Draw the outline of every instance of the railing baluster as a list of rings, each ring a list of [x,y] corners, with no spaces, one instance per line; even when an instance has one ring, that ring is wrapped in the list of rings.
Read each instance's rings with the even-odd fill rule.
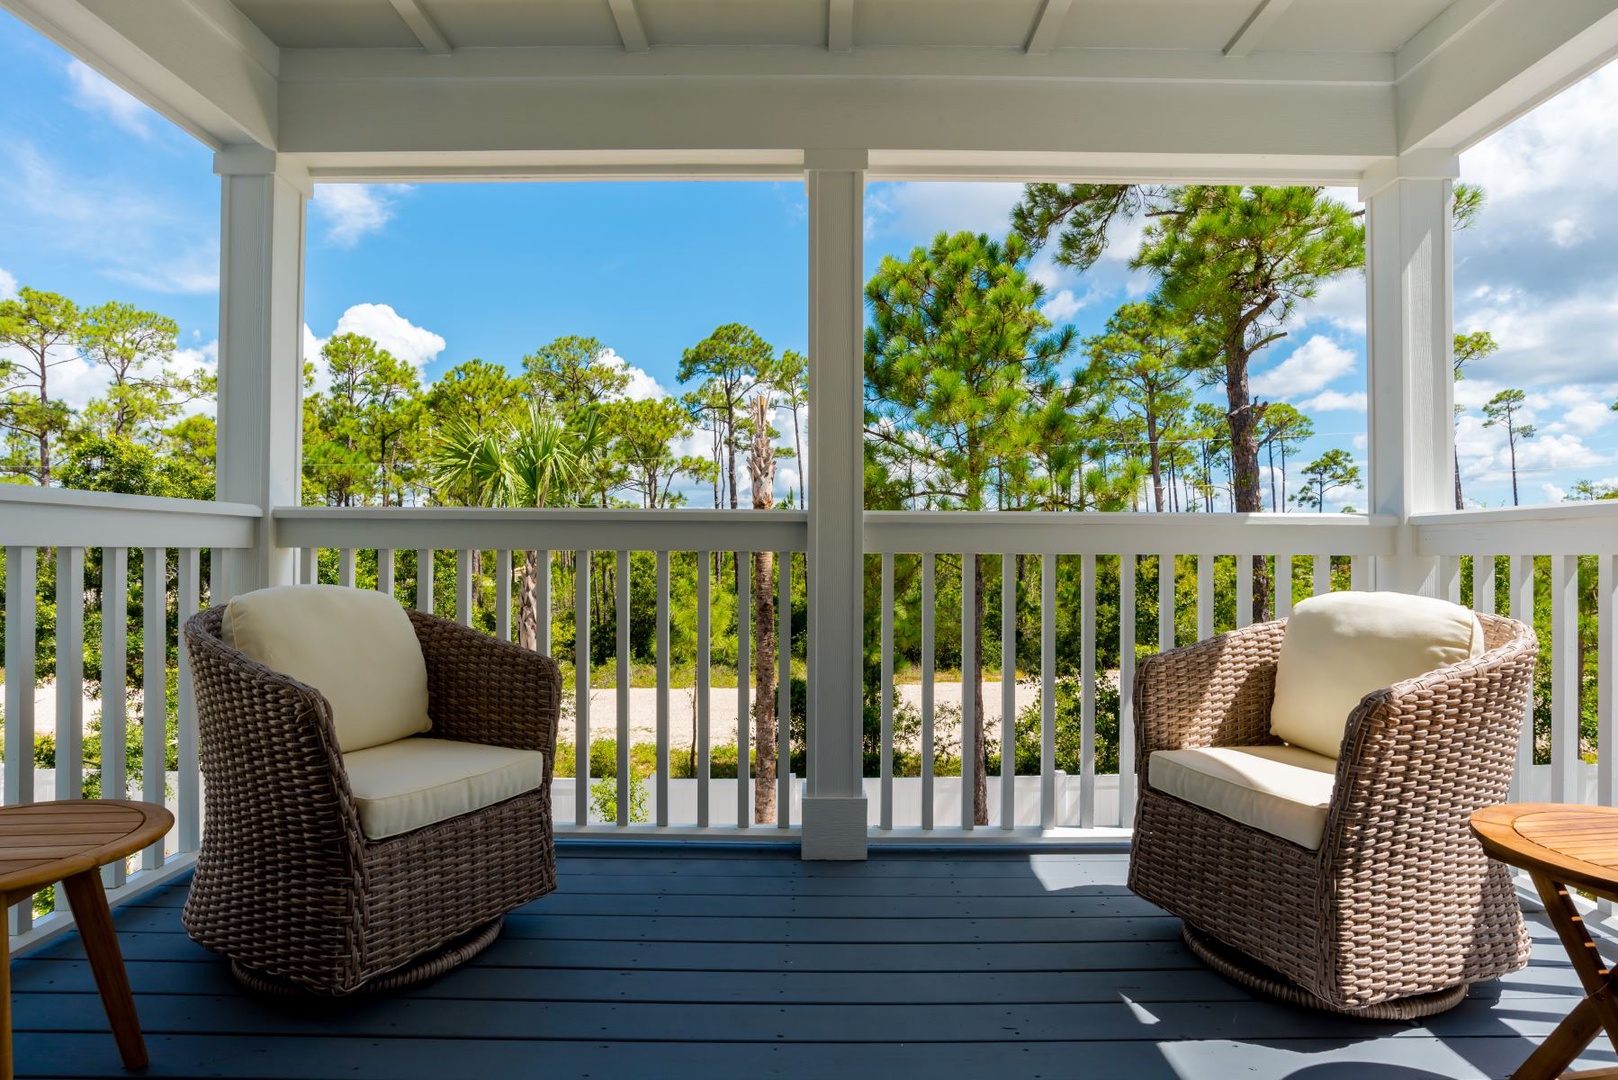
[[[471,626],[476,570],[476,564],[481,561],[481,552],[468,549],[457,549],[456,597],[455,620],[463,626]]]
[[[656,780],[657,824],[661,829],[669,825],[670,716],[670,552],[660,549],[656,554],[656,604],[655,625],[656,647]]]
[[[1119,556],[1120,589],[1119,593],[1120,613],[1119,721],[1118,745],[1119,749],[1118,779],[1119,823],[1122,828],[1131,828],[1133,824],[1135,795],[1135,747],[1133,703],[1136,625],[1136,579],[1138,560],[1134,553]]]
[[[706,828],[709,824],[710,728],[711,598],[711,560],[709,551],[699,551],[697,555],[698,592],[696,678],[697,682],[696,707],[697,742],[698,760],[695,768],[697,788],[697,825]]]
[[[1040,570],[1041,590],[1041,798],[1040,820],[1042,829],[1051,829],[1057,825],[1057,800],[1055,774],[1055,719],[1056,715],[1055,676],[1056,556],[1050,552],[1041,556]]]
[[[1368,589],[1370,564],[1368,556],[1356,554],[1349,557],[1350,565],[1350,589],[1357,591],[1364,591]]]
[[[416,574],[415,609],[430,614],[434,613],[435,557],[435,552],[431,549],[418,549],[416,553]]]
[[[752,820],[750,781],[751,777],[750,728],[751,630],[751,591],[750,552],[734,552],[737,594],[737,728],[736,740],[737,760],[737,824],[740,829],[749,827]]]
[[[495,634],[498,639],[504,641],[512,641],[512,552],[508,550],[498,550],[495,554],[494,582],[495,586]]]
[[[1441,597],[1459,605],[1461,599],[1461,564],[1458,556],[1441,556],[1438,560],[1438,592]]]
[[[306,585],[318,583],[318,548],[302,548],[299,552],[298,560],[299,564],[299,582]]]
[[[1496,575],[1495,557],[1491,555],[1474,555],[1472,559],[1473,571],[1473,610],[1483,614],[1491,614],[1495,613]]]
[[[1080,826],[1084,828],[1094,828],[1096,797],[1095,694],[1096,643],[1099,621],[1096,602],[1096,555],[1086,553],[1081,556],[1081,599],[1082,603],[1081,626],[1083,630],[1081,665],[1081,753]]]
[[[1237,628],[1246,627],[1253,622],[1253,557],[1246,555],[1235,555],[1236,569],[1235,624]]]
[[[1312,560],[1313,595],[1319,596],[1332,591],[1331,556],[1327,554],[1314,554]]]
[[[1001,633],[1001,747],[1002,760],[1000,812],[1002,829],[1011,830],[1016,826],[1015,774],[1016,745],[1015,730],[1016,649],[1016,569],[1017,555],[1005,552],[1001,557],[1001,602],[1002,610]]]
[[[339,584],[350,588],[354,587],[356,578],[356,562],[355,549],[346,547],[339,550]]]
[[[1509,562],[1510,617],[1531,627],[1535,625],[1534,562],[1531,556],[1513,555]],[[1533,719],[1533,695],[1529,695],[1524,707],[1516,768],[1513,775],[1511,798],[1518,799],[1535,755]]]
[[[616,687],[617,729],[616,744],[617,825],[624,828],[631,823],[631,807],[633,787],[630,752],[630,688],[631,676],[630,653],[630,553],[621,549],[617,554],[616,611]]]
[[[395,551],[391,548],[377,548],[377,591],[391,597],[395,595]]]
[[[1614,659],[1618,652],[1618,555],[1604,554],[1598,557],[1597,610],[1597,715],[1598,719],[1597,746],[1597,802],[1603,806],[1613,806],[1618,799],[1618,740],[1618,708],[1614,700]],[[1474,581],[1477,572],[1474,561]]]
[[[35,712],[37,567],[36,547],[6,547],[6,643],[4,743],[12,751],[5,754],[3,770],[4,801],[7,805],[34,801],[33,753]],[[10,926],[13,935],[28,931],[32,922],[32,897],[11,907]]]
[[[103,548],[101,727],[102,748],[100,770],[102,798],[123,799],[128,797],[126,769],[127,639],[126,629],[128,610],[128,549],[120,547]],[[116,860],[102,868],[103,880],[109,887],[121,886],[125,879],[125,860]]]
[[[1273,590],[1274,600],[1273,604],[1274,618],[1279,619],[1290,617],[1293,606],[1293,586],[1294,556],[1290,554],[1283,554],[1275,556],[1275,580]]]
[[[882,553],[881,558],[881,645],[880,788],[880,828],[887,831],[893,829],[893,730],[894,662],[893,658],[894,602],[894,557],[892,553]]]
[[[779,552],[777,556],[778,587],[777,608],[778,671],[777,684],[777,723],[776,742],[777,824],[779,828],[790,828],[791,766],[791,651],[792,617],[791,586],[792,552]]]
[[[551,596],[552,554],[550,550],[538,550],[536,554],[536,567],[534,587],[534,598],[536,618],[535,637],[535,651],[542,655],[553,656],[552,635],[552,601]]]
[[[1216,557],[1209,554],[1195,555],[1197,592],[1196,596],[1197,640],[1206,640],[1214,635],[1214,569]]]
[[[1551,558],[1552,590],[1551,600],[1552,626],[1551,657],[1551,714],[1552,802],[1579,802],[1578,766],[1580,761],[1579,746],[1578,592],[1577,583],[1578,556],[1558,555]]]
[[[1161,653],[1176,647],[1176,582],[1177,574],[1176,557],[1170,553],[1158,554],[1159,647]]]
[[[200,776],[195,703],[191,689],[192,679],[189,657],[183,638],[183,626],[199,609],[200,592],[200,551],[195,548],[185,548],[178,551],[177,584],[178,625],[182,630],[179,651],[177,738],[177,847],[180,854],[199,850],[201,833]]]
[[[85,549],[78,547],[58,547],[57,554],[56,667],[57,688],[55,797],[59,799],[79,799],[83,792],[83,737],[85,584],[84,579]],[[181,713],[180,727],[184,731],[184,716],[188,693],[188,671],[182,647],[180,677]],[[195,601],[189,613],[184,609],[182,592],[181,623],[195,611]],[[183,780],[185,763],[182,757],[181,766]]]
[[[922,553],[921,642],[921,704],[922,720],[921,743],[921,826],[925,831],[934,829],[935,708],[934,687],[936,657],[935,642],[935,582],[936,560],[932,553]]]
[[[975,602],[976,562],[973,552],[964,552],[961,557],[961,589],[962,601],[961,634],[962,677],[961,684],[961,820],[964,831],[975,827],[975,795],[976,745],[974,728],[975,720],[975,686],[971,684],[977,673],[974,629],[979,619]]]
[[[581,827],[589,825],[589,802],[591,774],[590,694],[591,684],[591,614],[590,610],[591,552],[584,549],[575,550],[575,643],[574,656],[575,678],[575,822]]]
[[[167,727],[166,682],[166,548],[147,548],[143,550],[142,637],[143,691],[141,730],[142,738],[142,797],[148,802],[162,805],[166,800],[166,735]],[[141,867],[148,870],[159,869],[163,864],[164,844],[161,839],[141,851]]]

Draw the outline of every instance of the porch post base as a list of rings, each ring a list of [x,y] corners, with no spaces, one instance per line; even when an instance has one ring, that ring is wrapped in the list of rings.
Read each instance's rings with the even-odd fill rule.
[[[802,833],[801,858],[806,861],[864,861],[867,857],[867,799],[863,795],[850,797],[838,796],[806,796],[802,804]]]

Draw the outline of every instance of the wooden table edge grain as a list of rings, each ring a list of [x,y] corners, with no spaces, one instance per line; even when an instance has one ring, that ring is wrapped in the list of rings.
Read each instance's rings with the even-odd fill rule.
[[[128,800],[60,800],[0,807],[0,852],[5,852],[8,831],[19,837],[48,838],[53,830],[101,841],[66,855],[42,856],[0,877],[0,898],[8,908],[56,881],[62,882],[125,1069],[142,1069],[148,1062],[147,1054],[99,870],[101,866],[133,854],[162,839],[174,824],[173,815],[163,806]],[[9,913],[0,911],[0,951],[6,963],[0,966],[0,1080],[12,1080],[14,1069],[12,1048],[9,925]]]

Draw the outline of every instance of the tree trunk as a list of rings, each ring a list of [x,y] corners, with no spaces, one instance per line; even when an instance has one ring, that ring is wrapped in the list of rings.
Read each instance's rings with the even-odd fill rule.
[[[738,498],[736,476],[736,433],[734,411],[727,420],[726,444],[729,490],[729,503],[732,510],[738,509]]]
[[[1262,510],[1262,498],[1259,480],[1257,426],[1263,407],[1254,405],[1249,396],[1248,373],[1248,354],[1237,344],[1227,345],[1227,364],[1226,379],[1228,406],[1228,420],[1231,433],[1231,470],[1234,487],[1236,512],[1258,512]],[[1270,617],[1270,577],[1267,560],[1262,556],[1253,556],[1252,616],[1255,621],[1267,621]]]
[[[808,476],[807,461],[803,453],[797,405],[793,405],[791,410],[793,418],[794,444],[799,475],[800,487],[797,505],[801,508],[807,508],[807,498]]]
[[[1155,417],[1147,417],[1150,467],[1156,513],[1164,513],[1164,502],[1165,498],[1159,442],[1160,438]]]
[[[982,677],[984,582],[985,560],[983,554],[973,556],[976,566],[974,581],[974,624],[971,629],[972,653],[963,678],[969,680],[974,703],[973,726],[974,751],[973,776],[974,823],[981,826],[988,824],[987,794],[987,759],[985,743],[984,704]],[[1003,753],[1011,749],[1002,747]]]
[[[525,551],[519,586],[518,642],[521,647],[531,650],[537,649],[537,632],[538,618],[536,588],[537,584],[537,551]]]
[[[754,639],[754,743],[756,750],[754,801],[755,823],[772,825],[776,819],[776,767],[777,726],[776,703],[776,613],[773,552],[763,551],[753,555]],[[768,510],[774,506],[775,452],[769,438],[769,398],[760,394],[754,405],[754,430],[749,463],[753,509]]]
[[[1462,483],[1459,470],[1458,453],[1458,448],[1454,448],[1454,488],[1455,510],[1465,510],[1462,488]]]
[[[1515,433],[1508,424],[1508,444],[1510,451],[1510,459],[1512,479],[1513,501],[1514,506],[1519,505],[1517,474],[1517,468],[1515,460]]]

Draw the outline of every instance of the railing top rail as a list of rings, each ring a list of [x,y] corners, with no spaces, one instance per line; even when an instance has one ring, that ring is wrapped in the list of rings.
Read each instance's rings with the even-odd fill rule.
[[[864,520],[865,550],[875,553],[973,552],[1035,554],[1194,554],[1249,555],[1287,554],[1375,555],[1392,553],[1397,519],[1390,515],[1082,512],[928,511],[867,511]]]
[[[1544,506],[1479,509],[1411,515],[1411,523],[1416,529],[1418,554],[1433,556],[1478,555],[1577,555],[1618,553],[1618,502],[1598,501]]]
[[[506,549],[677,551],[711,550],[804,551],[807,544],[807,511],[797,510],[643,510],[639,509],[423,507],[389,508],[277,507],[273,512],[279,544],[291,547],[431,549],[479,548]]]
[[[143,547],[246,547],[254,544],[260,508],[244,504],[0,484],[0,543],[8,546]]]

